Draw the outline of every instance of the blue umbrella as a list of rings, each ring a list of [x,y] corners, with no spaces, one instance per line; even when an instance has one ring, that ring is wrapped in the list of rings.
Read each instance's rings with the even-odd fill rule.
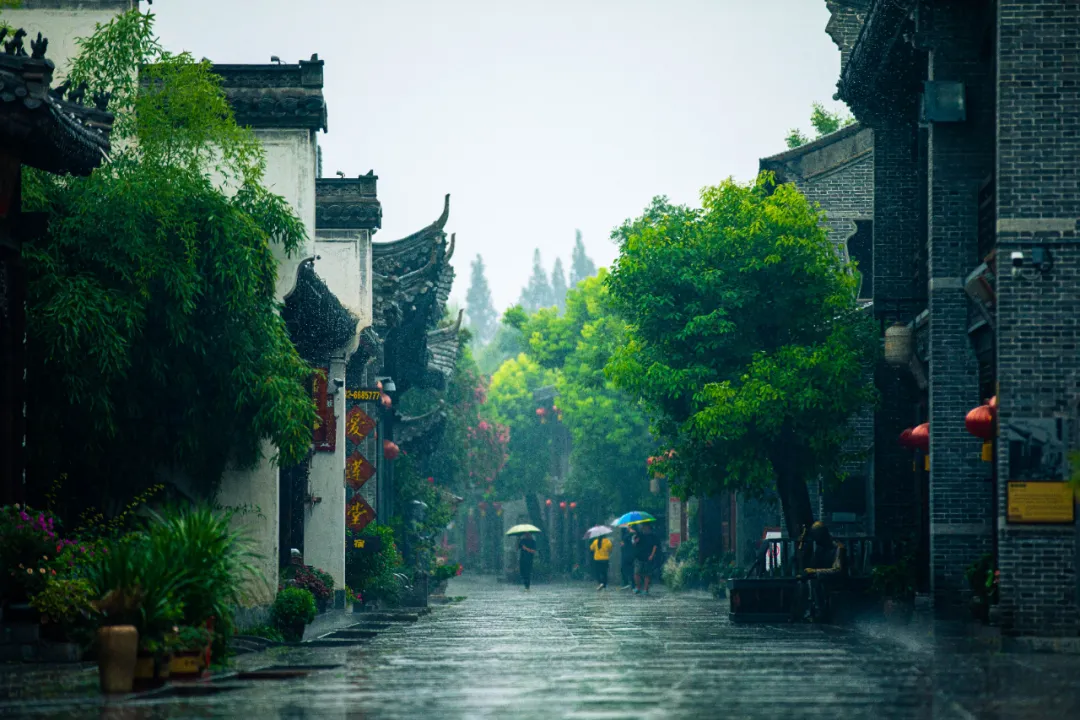
[[[617,526],[632,525],[650,522],[655,522],[657,519],[647,512],[639,511],[632,511],[625,514],[616,520],[614,524]]]

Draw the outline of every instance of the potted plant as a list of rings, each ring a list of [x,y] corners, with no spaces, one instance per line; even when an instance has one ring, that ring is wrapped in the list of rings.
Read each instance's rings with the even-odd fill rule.
[[[30,599],[30,606],[39,613],[42,638],[55,644],[50,655],[52,660],[75,662],[80,661],[85,645],[89,644],[95,611],[93,603],[94,593],[92,585],[84,579],[58,577],[52,569],[44,587]]]
[[[274,625],[290,643],[302,641],[305,627],[313,621],[317,613],[315,598],[309,590],[293,587],[283,589],[279,592],[271,609],[271,619]]]
[[[37,511],[25,506],[17,504],[0,508],[0,596],[7,621],[35,623],[39,614],[29,605],[30,598],[41,591],[55,568],[55,556],[62,547],[63,541],[58,539],[58,528],[55,520],[50,514]]]
[[[997,603],[997,583],[998,575],[994,568],[994,557],[990,554],[985,554],[966,568],[965,576],[972,593],[969,603],[970,612],[974,618],[985,624],[989,622],[990,605]]]
[[[145,644],[164,639],[179,617],[181,608],[175,596],[176,589],[183,575],[183,569],[174,567],[168,563],[163,547],[147,534],[135,533],[122,539],[86,569],[87,578],[97,599],[93,604],[101,617],[101,625],[97,632],[98,659],[102,690],[108,693],[131,692],[133,685],[140,636]]]
[[[329,608],[333,600],[334,594],[333,590],[334,586],[333,578],[327,573],[312,566],[305,565],[296,568],[292,578],[285,581],[282,587],[291,587],[309,590],[315,598],[318,613],[325,613]]]
[[[140,639],[137,655],[134,678],[134,689],[149,689],[159,687],[169,679],[172,656],[172,644],[168,635],[163,639],[152,639],[146,640]]]
[[[437,564],[431,574],[431,581],[435,584],[430,594],[441,595],[445,593],[449,579],[455,577],[461,573],[461,566],[459,563]]]
[[[172,678],[188,679],[198,677],[206,668],[205,660],[207,653],[207,649],[212,640],[212,633],[207,627],[187,626],[179,626],[169,639],[172,650],[169,672]]]
[[[887,620],[903,624],[909,621],[914,611],[915,577],[912,558],[904,557],[895,564],[875,566],[872,571],[871,590],[882,597],[882,611]]]
[[[228,640],[235,632],[234,608],[241,605],[243,588],[246,581],[257,574],[252,563],[254,557],[244,536],[232,529],[230,514],[204,506],[179,509],[173,508],[152,516],[147,532],[149,541],[164,563],[177,571],[174,594],[181,611],[175,625],[197,628],[208,628],[211,634],[212,656],[221,657],[226,650]]]

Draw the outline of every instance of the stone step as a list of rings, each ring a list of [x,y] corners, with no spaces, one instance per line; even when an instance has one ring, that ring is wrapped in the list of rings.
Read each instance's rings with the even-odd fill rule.
[[[321,636],[320,639],[362,640],[371,639],[377,637],[378,631],[367,629],[352,629],[350,628],[331,632]]]
[[[351,647],[365,643],[368,639],[343,639],[329,638],[324,636],[297,644],[297,647],[316,647],[320,648]]]
[[[414,612],[412,613],[370,612],[362,614],[365,616],[365,621],[372,622],[390,623],[399,622],[416,622],[419,618],[419,614]]]

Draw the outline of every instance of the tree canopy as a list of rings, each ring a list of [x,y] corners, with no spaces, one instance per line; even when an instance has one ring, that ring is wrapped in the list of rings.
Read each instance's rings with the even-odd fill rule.
[[[69,476],[71,493],[87,488],[87,503],[144,488],[161,468],[185,470],[197,488],[210,492],[230,457],[242,464],[254,461],[264,438],[276,445],[278,462],[295,463],[307,455],[317,414],[307,388],[310,370],[291,344],[275,300],[276,264],[271,245],[278,242],[291,254],[305,239],[305,228],[283,199],[261,186],[265,158],[255,136],[237,125],[210,63],[164,52],[153,35],[153,16],[132,10],[99,27],[94,36],[79,41],[81,50],[68,75],[74,83],[86,81],[91,91],[110,91],[116,119],[112,158],[86,179],[27,172],[24,207],[49,214],[49,236],[24,247],[28,284],[28,464],[32,482],[46,485],[61,473]],[[234,190],[224,193],[213,180],[223,177]]]
[[[544,367],[556,372],[558,419],[569,431],[572,439],[569,475],[565,491],[573,496],[598,522],[631,509],[660,510],[655,506],[663,501],[650,496],[645,460],[657,446],[649,433],[648,419],[640,402],[617,388],[605,377],[604,369],[614,351],[625,341],[627,325],[611,310],[606,283],[607,272],[601,268],[598,275],[584,280],[568,293],[566,309],[562,316],[550,310],[542,310],[522,322],[522,330],[528,342],[528,356]]]
[[[766,173],[745,186],[730,180],[702,191],[702,209],[675,206],[658,197],[639,219],[628,221],[614,232],[622,250],[607,281],[612,305],[628,322],[625,342],[615,351],[606,371],[615,384],[646,403],[652,413],[654,431],[676,454],[661,466],[684,493],[707,495],[726,487],[759,495],[772,486],[778,491],[789,530],[794,534],[813,518],[806,481],[840,476],[844,441],[850,436],[849,418],[875,400],[870,375],[878,342],[872,319],[855,306],[856,278],[827,237],[819,212],[791,185],[777,185]]]
[[[496,331],[498,316],[494,308],[482,257],[478,254],[471,265],[470,285],[466,297],[466,313],[469,327],[476,342],[480,345],[485,345],[492,340]]]

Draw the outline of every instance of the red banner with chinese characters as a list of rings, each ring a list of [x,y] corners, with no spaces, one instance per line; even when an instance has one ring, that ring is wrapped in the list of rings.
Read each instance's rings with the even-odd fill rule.
[[[352,499],[346,508],[346,524],[348,529],[356,533],[362,532],[366,527],[374,518],[374,512],[370,506],[361,495],[357,494]]]
[[[376,468],[361,455],[359,451],[356,451],[346,459],[345,477],[347,486],[350,490],[357,491],[376,473]]]
[[[312,395],[315,402],[318,416],[317,423],[313,433],[313,443],[315,451],[332,452],[336,449],[336,420],[334,412],[334,396],[329,392],[328,379],[328,368],[317,368],[312,377]]]

